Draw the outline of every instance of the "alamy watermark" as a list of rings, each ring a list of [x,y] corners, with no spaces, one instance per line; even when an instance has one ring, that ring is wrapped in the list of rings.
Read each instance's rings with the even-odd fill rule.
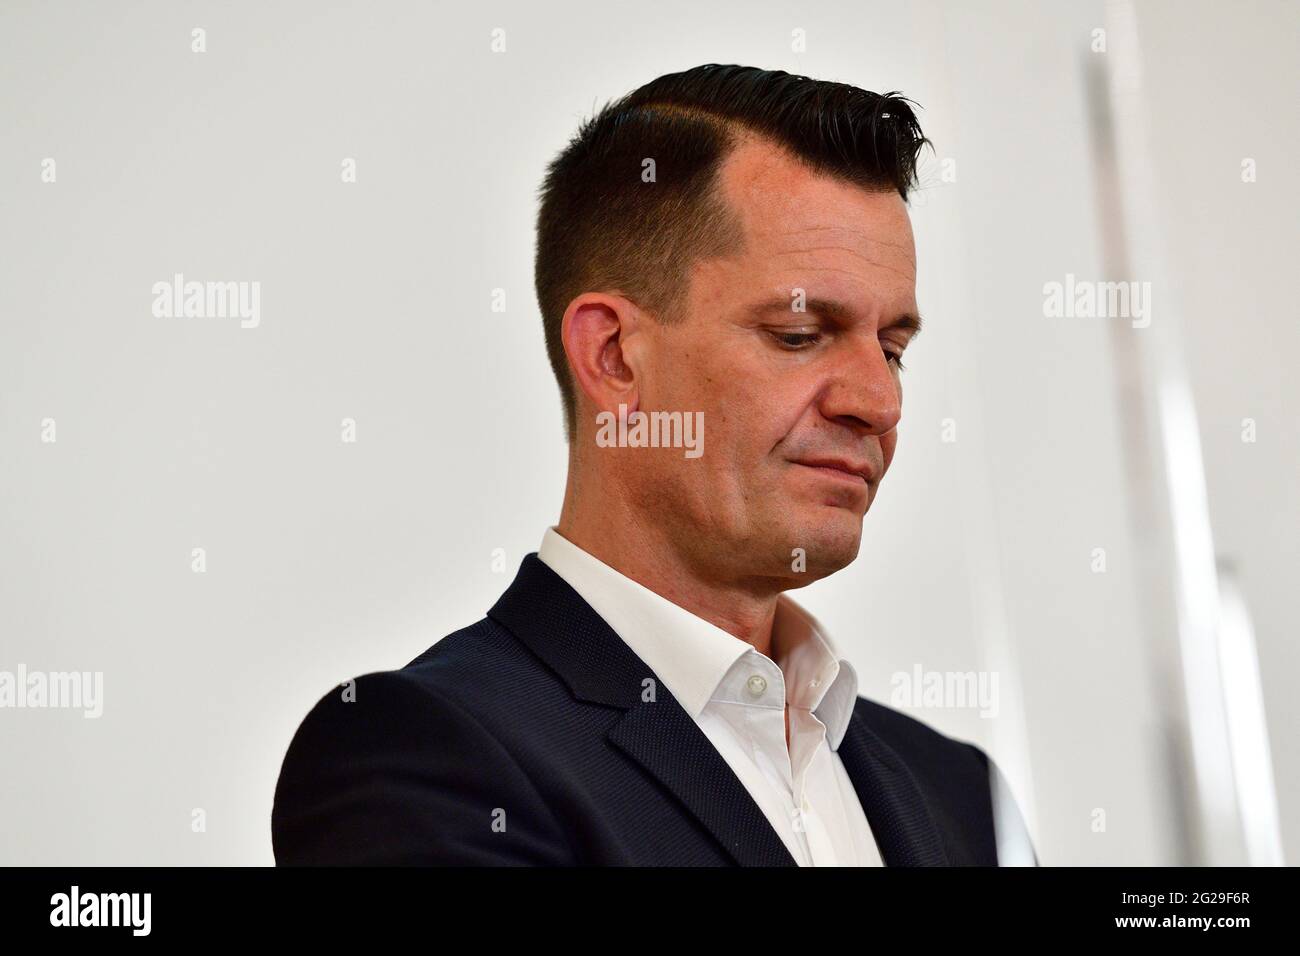
[[[642,411],[627,412],[626,404],[619,404],[617,415],[610,411],[600,411],[596,417],[597,426],[596,443],[599,447],[662,447],[685,448],[684,458],[698,458],[703,454],[703,411],[690,412]]]
[[[130,927],[134,936],[148,936],[151,931],[151,892],[83,893],[78,885],[72,885],[69,893],[56,893],[50,897],[51,910],[49,920],[52,927]]]
[[[242,328],[256,328],[260,323],[260,281],[186,281],[183,273],[175,273],[171,281],[161,280],[152,285],[153,300],[152,311],[154,316],[162,318],[238,318]]]
[[[1147,328],[1151,321],[1151,282],[1137,282],[1077,280],[1073,273],[1066,273],[1065,282],[1049,281],[1043,285],[1043,315],[1049,318],[1131,318],[1133,328]]]
[[[891,705],[895,707],[980,709],[980,716],[987,718],[996,717],[999,711],[998,694],[998,673],[993,671],[963,672],[926,671],[917,663],[911,672],[895,672],[891,677]]]
[[[57,672],[29,671],[21,662],[15,671],[0,670],[0,708],[16,708],[82,709],[84,718],[99,718],[103,711],[103,672]]]

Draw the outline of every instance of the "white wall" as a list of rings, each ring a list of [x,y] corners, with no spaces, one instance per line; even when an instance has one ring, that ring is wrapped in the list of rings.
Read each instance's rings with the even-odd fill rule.
[[[1259,0],[1233,5],[1163,1],[1138,5],[1138,24],[1146,63],[1147,111],[1165,253],[1180,307],[1177,317],[1198,412],[1215,549],[1235,567],[1255,629],[1285,858],[1290,864],[1300,859],[1300,753],[1293,743],[1300,707],[1293,685],[1300,670],[1300,651],[1295,640],[1300,601],[1295,583],[1300,566],[1300,431],[1294,422],[1300,394],[1295,368],[1300,352],[1300,323],[1289,282],[1294,270],[1300,197],[1293,166],[1300,149],[1300,118],[1295,107],[1295,73],[1300,44],[1300,6],[1281,0]],[[1243,418],[1255,419],[1256,441],[1243,443]],[[1256,182],[1242,182],[1242,162],[1255,160]]]

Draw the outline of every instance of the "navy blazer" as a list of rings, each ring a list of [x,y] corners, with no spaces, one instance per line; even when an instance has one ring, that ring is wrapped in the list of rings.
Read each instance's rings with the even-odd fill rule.
[[[400,670],[367,674],[326,694],[307,715],[288,747],[276,788],[271,826],[276,864],[609,865],[797,865],[776,832],[714,745],[659,680],[652,701],[643,700],[643,681],[656,676],[578,594],[533,553],[525,557],[514,581],[484,619],[444,638]],[[944,736],[912,718],[859,696],[839,752],[887,866],[997,865],[990,776],[999,773],[979,747]]]

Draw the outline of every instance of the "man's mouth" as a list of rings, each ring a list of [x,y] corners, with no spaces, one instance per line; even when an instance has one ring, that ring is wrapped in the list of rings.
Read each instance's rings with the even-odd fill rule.
[[[830,477],[843,481],[856,483],[862,485],[868,484],[874,477],[873,470],[869,464],[852,462],[842,459],[820,458],[816,459],[799,460],[791,463],[820,472]]]

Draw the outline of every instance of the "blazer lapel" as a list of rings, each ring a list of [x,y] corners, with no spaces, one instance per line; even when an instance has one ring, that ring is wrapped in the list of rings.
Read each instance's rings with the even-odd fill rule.
[[[644,703],[628,712],[608,734],[608,739],[665,785],[704,824],[741,866],[793,866],[797,865],[770,822],[703,731],[665,688],[659,686],[655,703]]]
[[[855,707],[851,720],[837,751],[855,788],[886,866],[951,866],[944,846],[942,836],[912,775],[894,751],[871,730],[859,707]]]
[[[532,552],[524,558],[515,580],[487,614],[514,634],[567,684],[578,699],[627,711],[607,734],[607,739],[662,783],[715,837],[738,864],[749,866],[793,866],[797,864],[759,807],[702,730],[659,681],[653,702],[642,700],[643,681],[654,673],[586,602]]]

